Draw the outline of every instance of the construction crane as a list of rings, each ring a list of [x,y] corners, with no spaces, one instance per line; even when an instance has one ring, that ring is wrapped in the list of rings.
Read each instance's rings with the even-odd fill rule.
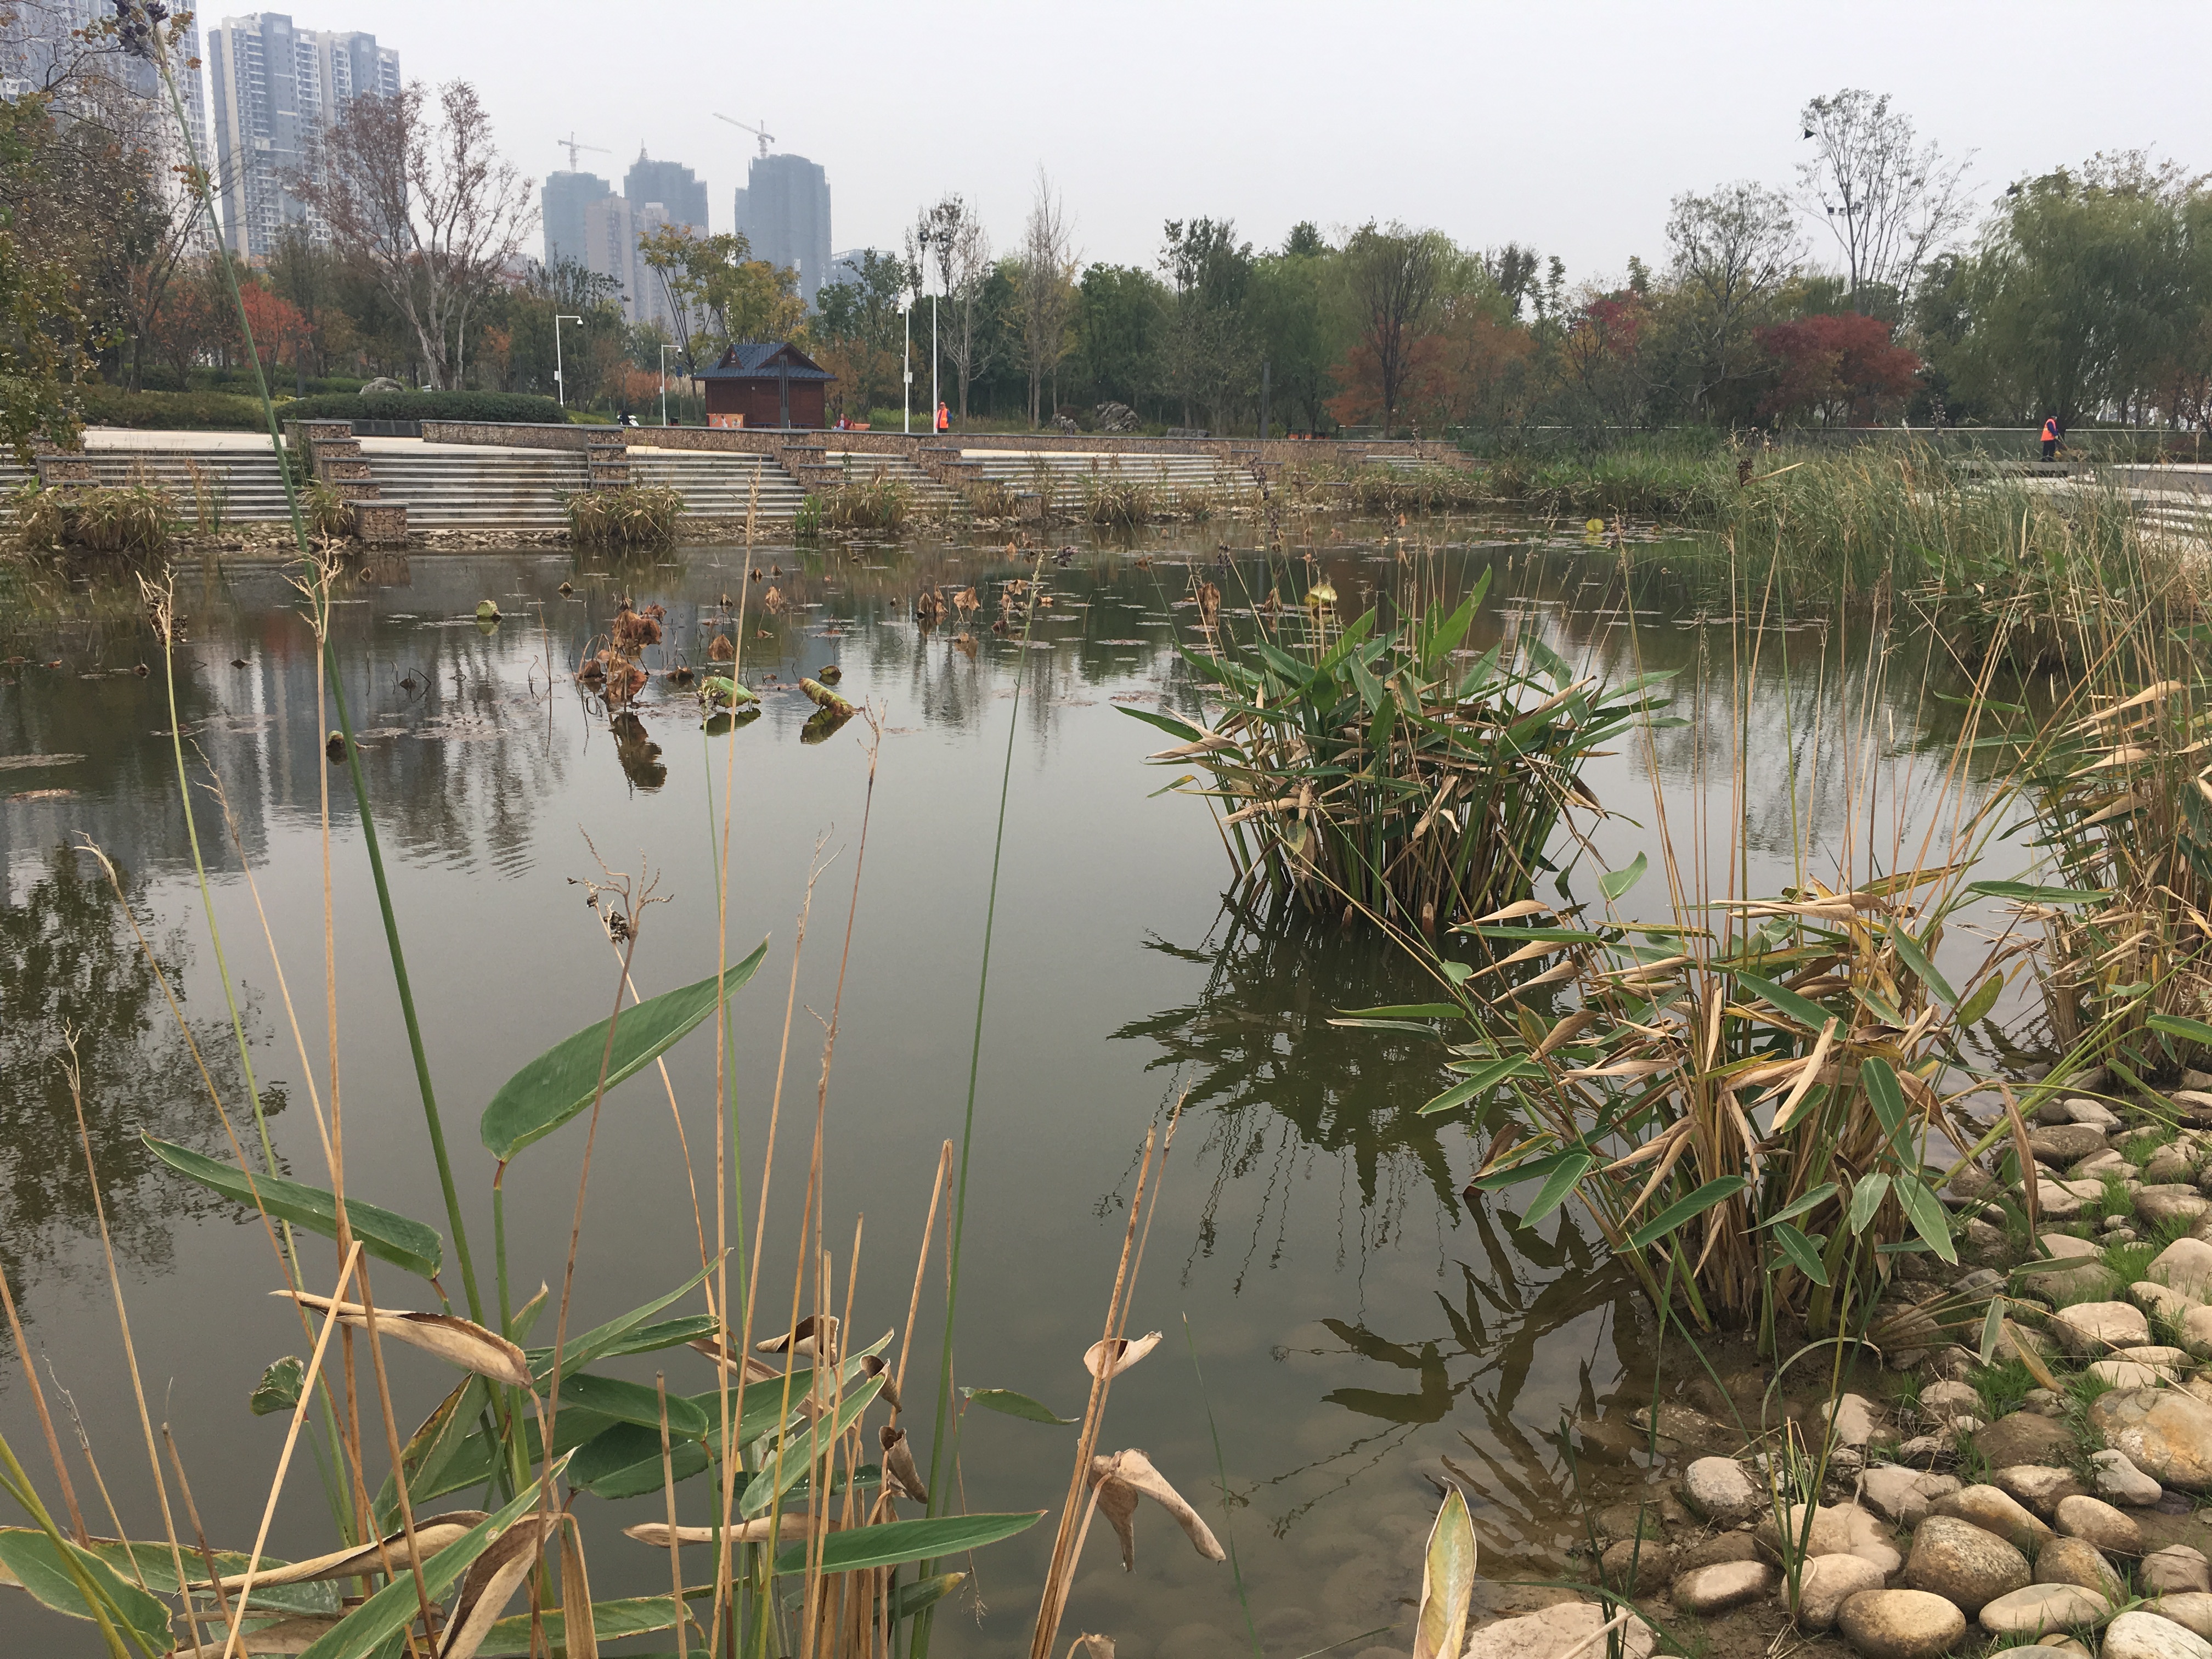
[[[774,136],[766,130],[764,124],[757,125],[739,121],[715,112],[715,118],[755,134],[758,139],[761,155],[764,157],[769,153],[769,147],[775,140]]]
[[[568,138],[556,141],[556,146],[566,148],[569,153],[569,172],[578,171],[578,151],[589,150],[598,153],[611,153],[604,147],[581,143],[575,138],[573,131]]]

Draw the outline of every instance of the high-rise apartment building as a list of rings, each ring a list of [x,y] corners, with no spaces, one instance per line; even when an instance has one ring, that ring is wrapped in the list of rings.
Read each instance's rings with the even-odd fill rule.
[[[32,92],[48,89],[72,70],[90,69],[111,80],[137,100],[145,126],[164,135],[174,135],[173,120],[155,64],[117,52],[112,40],[89,50],[78,32],[115,16],[112,0],[13,0],[0,8],[0,99],[11,100]],[[199,58],[201,44],[198,23],[192,22],[169,54],[194,147],[203,161],[210,161]]]
[[[237,253],[252,260],[265,258],[284,225],[309,222],[309,214],[288,187],[292,179],[312,167],[313,138],[339,118],[356,95],[396,96],[402,86],[398,52],[380,46],[372,33],[297,28],[287,14],[264,13],[226,19],[210,33],[207,55],[212,90],[224,241]]]
[[[576,256],[592,272],[615,280],[624,317],[633,324],[657,324],[674,333],[672,311],[662,276],[640,253],[640,243],[674,221],[659,202],[633,203],[628,197],[610,194],[586,204],[581,210],[582,246]]]
[[[823,167],[796,155],[777,154],[755,157],[750,163],[746,187],[735,192],[736,228],[746,237],[753,258],[798,271],[799,291],[810,305],[830,275],[830,191]]]
[[[650,160],[641,146],[640,155],[623,178],[623,193],[634,205],[657,202],[665,209],[669,222],[689,227],[702,236],[708,233],[708,196],[705,181],[696,177],[688,166],[672,161]]]
[[[590,204],[609,198],[613,189],[606,180],[591,173],[574,171],[556,171],[547,177],[540,198],[544,243],[544,264],[550,269],[568,258],[588,265],[585,214]]]

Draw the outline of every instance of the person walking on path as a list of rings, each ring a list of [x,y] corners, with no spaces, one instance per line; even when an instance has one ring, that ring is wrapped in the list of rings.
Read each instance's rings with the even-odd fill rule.
[[[2046,463],[2055,461],[2060,434],[2059,423],[2054,415],[2046,418],[2041,428],[2041,459]]]
[[[937,408],[935,422],[936,430],[939,433],[948,432],[950,428],[950,414],[948,406],[942,399]]]

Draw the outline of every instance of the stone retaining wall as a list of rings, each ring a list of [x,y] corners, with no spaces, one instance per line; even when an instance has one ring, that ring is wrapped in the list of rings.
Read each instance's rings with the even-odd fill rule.
[[[911,454],[922,447],[1105,455],[1182,453],[1214,456],[1235,463],[1255,456],[1269,465],[1300,465],[1376,455],[1471,468],[1474,461],[1451,443],[1434,440],[1305,441],[1224,438],[1189,439],[1123,434],[945,434],[643,427],[617,428],[628,446],[684,451],[757,454],[772,458],[788,447],[820,447],[853,453]],[[424,441],[582,451],[594,433],[604,436],[611,428],[424,421]]]

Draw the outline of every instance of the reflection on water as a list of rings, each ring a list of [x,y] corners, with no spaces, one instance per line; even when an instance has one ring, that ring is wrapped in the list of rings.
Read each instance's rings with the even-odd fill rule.
[[[1539,530],[1494,525],[1433,553],[1358,527],[1285,557],[1221,552],[1234,525],[1086,544],[1066,568],[1048,562],[1032,640],[994,630],[1003,583],[1039,570],[998,545],[756,550],[704,547],[619,564],[539,553],[379,560],[335,610],[334,646],[369,781],[472,1237],[488,1237],[488,1172],[470,1133],[481,1103],[533,1054],[604,1016],[605,950],[568,878],[645,856],[665,877],[639,975],[646,994],[708,972],[717,947],[710,831],[732,776],[732,942],[769,937],[780,960],[816,853],[850,860],[867,763],[853,728],[811,745],[799,678],[839,664],[841,693],[880,711],[884,732],[827,1121],[830,1235],[866,1218],[859,1324],[902,1323],[939,1144],[960,1133],[995,811],[1017,668],[1022,673],[963,1270],[960,1377],[1068,1407],[1105,1302],[1133,1149],[1164,1109],[1188,1098],[1133,1316],[1169,1340],[1114,1390],[1108,1444],[1142,1446],[1194,1501],[1212,1501],[1218,1422],[1232,1535],[1269,1654],[1301,1654],[1403,1618],[1441,1478],[1470,1486],[1492,1577],[1559,1573],[1577,1539],[1559,1425],[1607,1490],[1644,1491],[1622,1419],[1649,1384],[1650,1333],[1628,1282],[1563,1212],[1528,1230],[1500,1198],[1462,1201],[1474,1154],[1463,1127],[1415,1114],[1438,1085],[1437,1050],[1413,1035],[1333,1026],[1335,1010],[1420,995],[1412,964],[1364,934],[1222,908],[1227,864],[1205,811],[1141,766],[1158,737],[1118,708],[1200,712],[1193,580],[1218,582],[1225,608],[1328,580],[1350,611],[1409,571],[1448,596],[1492,567],[1497,585],[1470,647],[1530,628],[1589,673],[1674,669],[1689,726],[1596,763],[1599,797],[1642,817],[1655,768],[1673,812],[1710,786],[1717,756],[1748,732],[1776,782],[1747,804],[1765,877],[1784,872],[1790,812],[1831,833],[1825,782],[1788,792],[1784,753],[1846,701],[1893,713],[1897,744],[1917,742],[1920,641],[1796,632],[1758,665],[1747,708],[1729,698],[1727,637],[1680,626],[1668,599],[1552,556]],[[6,770],[0,815],[0,1245],[46,1351],[99,1434],[136,1420],[84,1236],[90,1206],[54,1056],[63,1021],[81,1026],[88,1118],[142,1356],[151,1356],[212,1533],[250,1540],[281,1433],[243,1406],[260,1368],[299,1340],[263,1303],[271,1270],[252,1231],[145,1172],[139,1128],[222,1153],[225,1145],[134,938],[83,854],[52,850],[88,835],[132,872],[132,897],[227,1100],[235,1063],[191,877],[157,651],[134,608],[107,605],[83,620],[12,617],[1,625],[27,662],[0,677],[0,758],[82,756]],[[221,776],[291,979],[309,1054],[322,1054],[319,799],[326,778],[314,645],[279,570],[242,566],[182,576],[179,702],[187,736]],[[349,1190],[444,1227],[348,788],[331,788]],[[667,1286],[697,1251],[665,1096],[643,1079],[611,1097],[592,1172],[576,1316],[594,1323]],[[1113,1632],[1129,1659],[1243,1645],[1229,1576],[1152,1531],[1130,1578],[1097,1547],[1075,1583],[1069,1627]],[[217,807],[192,805],[271,1104],[303,1085],[292,1043],[270,1042],[275,978]],[[1053,1429],[1000,1419],[963,1430],[962,1489],[974,1509],[1037,1509],[1065,1489],[1070,1447]],[[506,1187],[513,1255],[554,1277],[566,1251],[580,1142],[550,1138]],[[1012,1540],[979,1563],[990,1616],[939,1621],[949,1654],[1016,1652],[1050,1538]],[[625,600],[666,607],[645,692],[615,720],[571,678]],[[784,998],[767,972],[737,1002],[737,1086],[746,1146],[762,1146]],[[654,1498],[580,1504],[603,1595],[663,1589],[665,1561],[618,1535],[659,1512]],[[758,708],[709,720],[670,667],[708,668],[715,635],[738,635]],[[690,1147],[713,1146],[712,1053],[689,1045],[670,1060]],[[321,1158],[304,1113],[272,1120],[280,1158],[313,1178]],[[107,1459],[126,1526],[159,1530],[149,1482]],[[839,957],[810,941],[797,1000],[827,1016]],[[302,1481],[285,1553],[325,1547],[328,1521]],[[918,626],[916,595],[974,585],[976,611]],[[0,1423],[35,1438],[9,1353],[0,1356]],[[763,1284],[787,1273],[796,1200],[770,1220]],[[417,1421],[444,1385],[408,1361],[397,1413]],[[51,1637],[15,1600],[0,1600],[0,1648]],[[805,1136],[779,1157],[778,1194],[804,1183]],[[680,1352],[662,1358],[671,1389],[710,1385]],[[1624,823],[1595,837],[1606,861],[1642,831]],[[927,1300],[914,1365],[936,1374]],[[508,618],[487,634],[473,620],[487,598]],[[610,1365],[649,1388],[655,1360]]]

